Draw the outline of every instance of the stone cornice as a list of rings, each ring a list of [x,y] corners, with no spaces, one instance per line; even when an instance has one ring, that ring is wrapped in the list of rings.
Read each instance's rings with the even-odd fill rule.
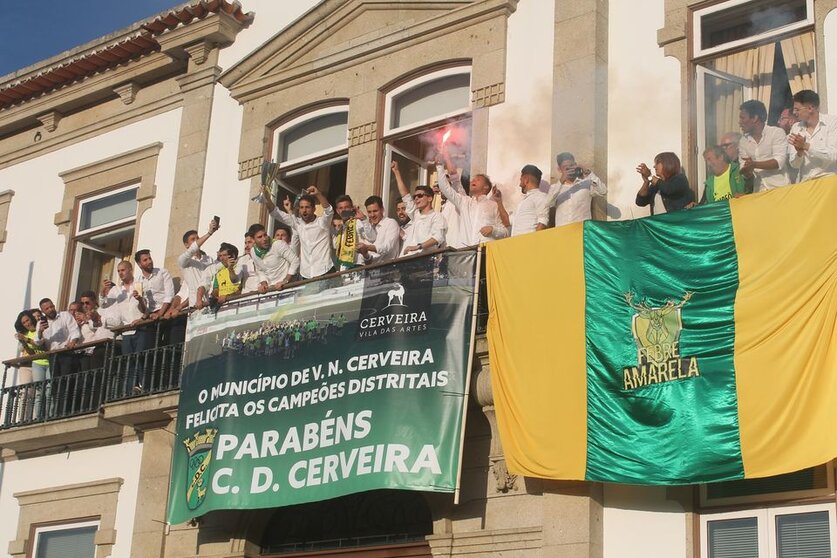
[[[71,182],[104,172],[151,157],[157,156],[164,145],[160,142],[156,142],[151,144],[120,154],[115,157],[105,159],[59,173],[59,177],[66,183]]]
[[[20,505],[29,505],[38,503],[51,502],[64,499],[73,499],[86,496],[115,493],[119,491],[124,481],[122,478],[110,478],[90,482],[61,486],[57,487],[51,486],[47,488],[14,493],[13,496],[19,501]]]
[[[205,42],[211,45],[225,46],[233,42],[238,32],[245,26],[227,13],[219,12],[206,17],[187,26],[181,27],[157,37],[162,51],[173,58],[182,59],[186,57],[186,47],[200,42]]]
[[[242,103],[276,91],[291,87],[322,73],[331,72],[403,49],[412,44],[427,41],[450,32],[452,28],[472,25],[498,17],[508,17],[516,8],[517,0],[486,0],[470,3],[461,2],[449,3],[427,2],[429,8],[439,9],[441,5],[454,6],[445,16],[431,18],[367,41],[361,41],[348,48],[335,49],[318,59],[294,66],[294,62],[327,39],[335,26],[341,27],[350,23],[352,18],[346,18],[345,9],[333,9],[331,13],[310,13],[299,22],[297,26],[284,31],[259,51],[224,73],[219,81],[230,90],[232,97]],[[353,10],[366,9],[366,2],[358,1],[348,3]],[[302,40],[304,35],[318,38],[311,41]],[[391,7],[398,9],[400,2],[390,2]],[[317,33],[319,26],[329,32]],[[375,8],[381,8],[382,4],[376,3]]]
[[[182,62],[172,62],[171,58],[162,53],[155,53],[139,59],[127,65],[115,68],[14,107],[0,110],[0,137],[15,130],[27,127],[38,122],[38,116],[51,111],[58,111],[67,114],[77,108],[111,98],[114,94],[113,88],[120,84],[132,81],[139,83],[170,73],[182,72],[185,67]]]
[[[217,66],[210,66],[197,71],[186,74],[175,79],[183,93],[208,85],[213,85],[217,82],[218,78],[221,74],[221,68]]]
[[[126,111],[101,120],[93,121],[81,127],[70,131],[66,131],[55,137],[48,136],[43,138],[40,142],[30,144],[10,152],[0,154],[0,169],[25,161],[29,159],[102,134],[112,129],[146,119],[151,117],[180,107],[182,103],[182,95],[178,93],[157,99],[152,102],[141,105],[132,104]]]

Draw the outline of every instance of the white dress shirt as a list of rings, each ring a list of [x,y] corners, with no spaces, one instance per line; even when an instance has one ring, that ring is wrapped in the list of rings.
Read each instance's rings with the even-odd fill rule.
[[[509,235],[506,227],[502,224],[499,214],[497,203],[484,195],[472,197],[456,190],[451,184],[443,166],[437,164],[437,172],[439,187],[449,204],[453,204],[458,214],[458,233],[455,246],[449,240],[448,244],[454,248],[462,248],[468,246],[475,246],[494,239],[504,238]],[[485,226],[491,227],[490,235],[482,235],[480,231]]]
[[[139,301],[133,298],[132,293],[135,289],[134,285],[135,281],[128,284],[118,284],[113,286],[104,297],[100,297],[100,306],[108,310],[115,309],[109,313],[109,323],[108,327],[126,326],[135,321],[143,318],[143,313],[139,307]],[[122,336],[134,334],[133,329],[122,333]]]
[[[401,251],[400,256],[413,255],[420,253],[422,251],[403,252],[408,247],[418,245],[432,238],[438,243],[432,249],[444,247],[446,238],[446,224],[441,214],[431,210],[429,213],[422,213],[418,211],[413,201],[412,195],[408,193],[401,198],[405,204],[406,213],[411,217],[410,227],[406,230],[406,234]]]
[[[329,206],[324,209],[323,213],[308,224],[299,217],[287,214],[277,207],[270,213],[273,218],[292,228],[295,236],[299,236],[300,248],[300,255],[299,272],[302,277],[308,279],[320,276],[329,271],[334,265],[332,258],[331,223],[333,212],[333,207]]]
[[[739,151],[740,161],[743,166],[744,158],[751,158],[753,162],[758,162],[775,159],[780,168],[771,170],[761,169],[753,169],[754,177],[753,192],[765,191],[790,184],[788,176],[785,168],[787,159],[787,137],[783,129],[773,126],[765,126],[763,130],[761,140],[757,141],[749,134],[744,134],[739,141]]]
[[[367,218],[361,222],[360,231],[362,239],[365,243],[375,245],[376,252],[368,251],[368,259],[378,262],[389,261],[394,259],[398,256],[400,249],[400,229],[398,224],[394,219],[387,217],[383,217],[377,224],[372,225]]]
[[[41,338],[47,342],[48,350],[52,351],[65,348],[68,342],[73,341],[81,341],[82,337],[77,323],[72,315],[66,311],[58,313],[55,319],[48,319],[48,326],[41,334]]]
[[[441,214],[445,222],[446,229],[445,233],[446,237],[446,244],[449,246],[460,247],[459,232],[459,214],[454,204],[448,199],[441,203],[438,213]]]
[[[592,172],[584,178],[577,178],[571,183],[558,183],[551,185],[542,207],[542,213],[539,218],[539,222],[548,222],[548,211],[554,205],[556,206],[555,221],[555,227],[567,224],[588,220],[592,218],[591,207],[593,195],[600,196],[606,196],[607,188],[604,182]]]
[[[158,268],[154,268],[147,278],[143,271],[140,272],[140,282],[143,291],[142,295],[145,300],[147,313],[151,313],[161,308],[164,304],[171,303],[174,296],[174,287],[172,278],[170,274],[166,269]]]
[[[809,144],[809,148],[802,156],[798,156],[796,150],[792,145],[788,146],[790,165],[794,168],[799,170],[799,182],[805,181],[824,176],[837,173],[837,117],[825,114],[820,114],[818,123],[813,132],[809,133],[804,125],[800,122],[793,124],[790,133],[802,135]]]
[[[181,270],[182,282],[186,284],[188,288],[188,300],[189,306],[194,306],[196,302],[196,298],[198,287],[203,285],[203,281],[204,271],[212,264],[214,260],[206,254],[202,252],[196,241],[184,252],[178,258],[178,264]],[[187,292],[186,291],[177,293],[181,296]]]
[[[512,218],[512,227],[511,236],[516,236],[536,231],[537,223],[546,226],[548,221],[543,217],[544,213],[542,209],[547,195],[539,189],[535,188],[525,193],[516,210]]]
[[[270,248],[262,259],[256,252],[256,247],[251,248],[251,257],[255,266],[257,277],[259,282],[267,282],[268,286],[274,286],[284,281],[287,275],[296,275],[299,269],[300,264],[300,260],[288,243],[282,240],[273,240]]]
[[[258,276],[254,260],[249,254],[246,253],[237,260],[235,269],[240,279],[241,285],[241,292],[246,293],[253,292],[257,290],[260,282]]]

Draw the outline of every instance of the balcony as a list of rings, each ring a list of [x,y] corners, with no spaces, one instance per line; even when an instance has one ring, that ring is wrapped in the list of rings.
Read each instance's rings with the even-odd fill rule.
[[[47,450],[122,435],[125,426],[136,428],[168,421],[177,408],[184,347],[181,336],[187,322],[185,315],[175,320],[145,323],[145,327],[155,327],[155,347],[142,352],[121,355],[120,340],[104,340],[79,346],[74,349],[46,353],[52,363],[56,359],[79,354],[85,349],[92,349],[100,356],[97,365],[76,373],[52,378],[44,381],[18,384],[17,369],[31,365],[32,356],[5,360],[0,393],[0,447],[24,453]],[[488,316],[484,266],[480,267],[477,334],[484,334]],[[282,295],[287,289],[313,282],[325,284],[336,276],[350,272],[346,271],[312,280],[290,284],[283,290],[258,296],[259,303]],[[231,306],[253,296],[230,299]],[[114,333],[128,332],[132,328],[121,328]],[[181,333],[172,335],[178,328]]]

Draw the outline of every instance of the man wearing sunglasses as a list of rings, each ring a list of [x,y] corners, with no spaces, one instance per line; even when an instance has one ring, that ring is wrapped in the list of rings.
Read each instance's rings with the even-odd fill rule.
[[[415,192],[412,196],[401,175],[397,161],[393,161],[391,167],[400,193],[405,204],[406,213],[410,217],[412,226],[407,230],[400,256],[401,257],[419,253],[425,250],[445,247],[446,224],[442,215],[434,211],[432,206],[433,196],[433,189],[423,184],[415,188]]]

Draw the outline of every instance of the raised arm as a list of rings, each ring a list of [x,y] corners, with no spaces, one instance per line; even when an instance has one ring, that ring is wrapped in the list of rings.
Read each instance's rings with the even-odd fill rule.
[[[410,194],[409,189],[404,182],[402,176],[400,172],[399,166],[397,161],[393,160],[391,164],[391,169],[395,177],[397,186],[400,194],[402,197]]]

